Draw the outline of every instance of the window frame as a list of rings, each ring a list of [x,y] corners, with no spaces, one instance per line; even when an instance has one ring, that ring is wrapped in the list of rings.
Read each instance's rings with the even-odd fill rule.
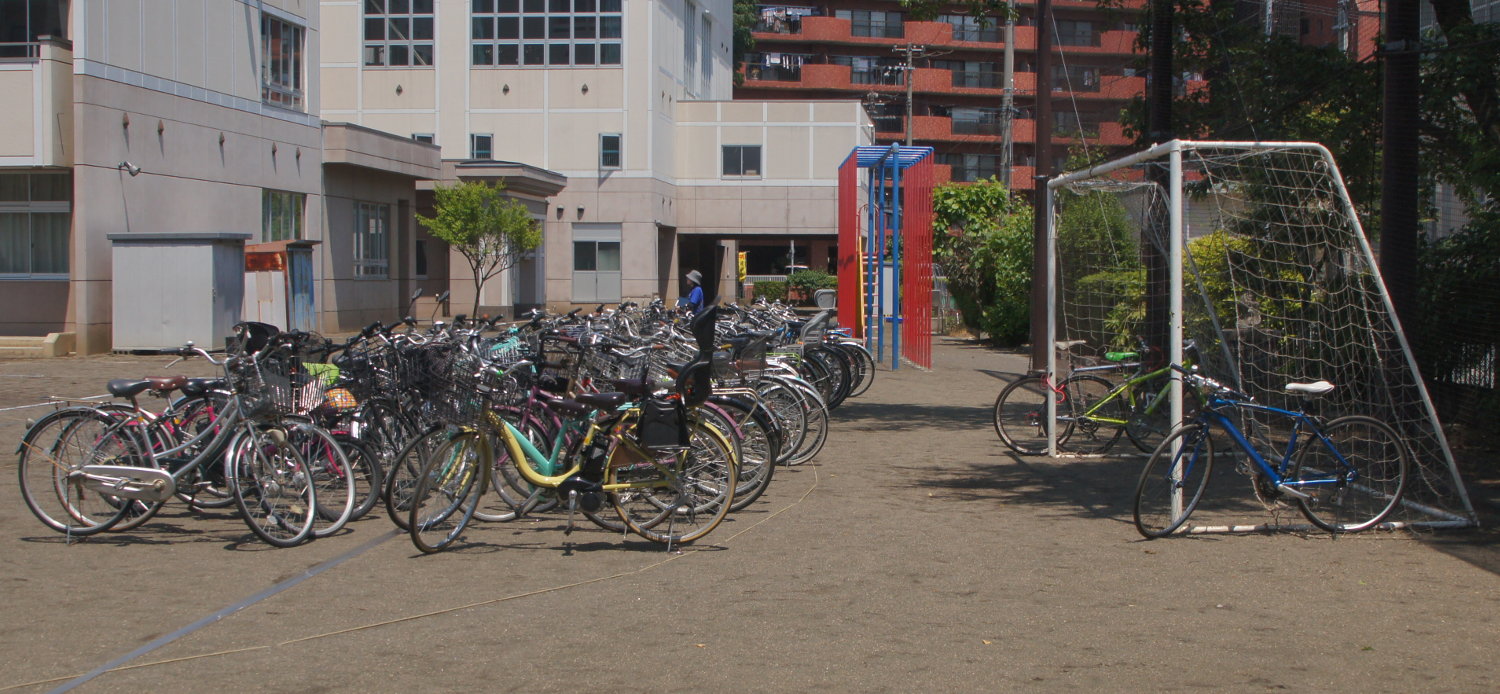
[[[262,188],[262,217],[261,242],[292,241],[305,239],[306,221],[306,202],[307,194],[302,192]],[[278,199],[296,209],[292,216],[285,217],[292,222],[291,236],[283,236],[279,229],[272,228],[279,223],[278,216],[282,216],[282,210],[276,209]]]
[[[22,216],[25,221],[26,268],[24,272],[0,272],[0,280],[36,280],[45,281],[66,280],[71,277],[72,219],[72,178],[66,174],[22,172],[0,173],[0,177],[20,182],[25,191],[25,199],[0,200],[0,214]],[[68,223],[62,228],[61,251],[54,260],[60,261],[60,269],[40,272],[36,271],[37,259],[36,251],[37,217],[45,215],[49,217],[62,216]],[[38,195],[38,187],[34,178],[43,176],[62,182],[60,199],[38,199],[45,196]]]
[[[263,11],[261,19],[260,66],[261,96],[264,104],[292,111],[305,112],[307,100],[305,89],[307,68],[305,58],[307,27],[280,16]],[[289,43],[293,47],[289,55],[285,49]],[[285,35],[291,31],[290,39]]]
[[[721,149],[721,178],[747,179],[763,178],[764,162],[764,149],[762,144],[722,144]],[[756,154],[756,166],[754,170],[747,173],[743,154],[753,149]],[[737,172],[730,172],[730,158],[731,150],[736,151]]]
[[[471,160],[494,161],[494,135],[491,133],[470,133],[470,141],[469,154]],[[478,145],[481,137],[487,141],[487,156],[482,157],[478,156],[480,151]]]
[[[623,67],[623,6],[620,0],[563,0],[539,3],[526,0],[474,0],[470,3],[468,40],[470,66],[476,68]],[[580,63],[581,56],[589,57]]]
[[[410,0],[404,4],[405,11],[392,12],[389,0],[364,0],[361,4],[361,65],[368,68],[425,69],[434,67],[436,59],[436,31],[435,0]],[[392,47],[401,47],[406,58],[404,62],[392,63],[389,58],[393,54]],[[406,35],[396,39],[389,37],[398,22],[405,22]],[[373,40],[369,35],[372,21],[380,22],[382,36]],[[415,36],[416,28],[426,22],[427,34],[425,38]],[[371,61],[371,48],[381,48],[381,60]],[[425,47],[426,63],[420,63],[416,60]]]
[[[352,254],[353,266],[352,275],[354,279],[390,279],[391,204],[356,200],[354,204],[355,223],[352,236]],[[379,229],[372,230],[369,224],[377,221]]]
[[[604,170],[619,170],[623,168],[623,136],[619,133],[599,133],[599,169]],[[613,164],[608,163],[607,158],[611,151],[607,148],[606,141],[610,138],[614,138],[614,146],[613,150],[614,160]]]

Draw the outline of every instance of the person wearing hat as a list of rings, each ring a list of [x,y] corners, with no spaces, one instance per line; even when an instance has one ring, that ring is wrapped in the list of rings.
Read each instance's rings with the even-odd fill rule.
[[[687,296],[679,302],[679,305],[691,308],[694,315],[703,311],[705,307],[705,301],[701,273],[696,270],[690,270],[686,275],[686,280],[691,287]]]

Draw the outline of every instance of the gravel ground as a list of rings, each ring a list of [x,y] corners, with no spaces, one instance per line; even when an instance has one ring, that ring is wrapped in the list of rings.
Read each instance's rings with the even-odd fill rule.
[[[1140,457],[1056,461],[1010,456],[989,426],[989,409],[999,388],[1025,368],[1023,357],[949,338],[935,348],[935,370],[882,371],[870,392],[836,411],[827,448],[809,465],[780,469],[766,496],[681,553],[586,527],[568,535],[561,515],[473,527],[457,550],[423,557],[378,512],[336,536],[284,551],[261,546],[229,511],[197,514],[172,505],[144,528],[69,544],[33,519],[16,491],[13,455],[0,462],[10,483],[0,484],[0,624],[0,691],[48,691],[147,646],[152,647],[80,686],[77,691],[199,691],[222,685],[241,691],[610,691],[1177,691],[1492,691],[1500,675],[1494,644],[1500,625],[1500,553],[1490,485],[1471,485],[1485,521],[1484,529],[1349,536],[1283,533],[1140,540],[1130,524],[1128,506]],[[0,445],[10,449],[44,397],[96,395],[107,378],[161,373],[165,358],[105,357],[0,362]],[[1213,511],[1264,523],[1243,477],[1220,474]],[[173,372],[207,373],[200,363]]]

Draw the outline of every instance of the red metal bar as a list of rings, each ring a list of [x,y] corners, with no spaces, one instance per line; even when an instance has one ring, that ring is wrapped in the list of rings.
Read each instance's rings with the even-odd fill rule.
[[[926,157],[909,168],[903,175],[903,243],[902,332],[903,356],[923,368],[932,368],[932,294],[933,274],[932,251],[933,218],[932,197],[934,170],[932,157]]]
[[[838,210],[837,315],[839,326],[852,328],[852,335],[863,336],[862,315],[863,287],[860,281],[861,263],[858,217],[858,165],[856,157],[851,154],[839,169]]]

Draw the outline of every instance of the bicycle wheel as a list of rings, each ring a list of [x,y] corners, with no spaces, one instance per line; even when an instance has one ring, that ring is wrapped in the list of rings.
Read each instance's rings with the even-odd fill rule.
[[[1127,410],[1121,397],[1110,397],[1113,387],[1108,380],[1092,375],[1077,375],[1064,380],[1061,385],[1064,396],[1059,415],[1067,418],[1058,438],[1059,449],[1082,454],[1100,454],[1111,448],[1120,437],[1127,418]]]
[[[355,504],[349,521],[361,520],[373,507],[383,490],[383,475],[377,455],[372,448],[355,438],[342,434],[334,436],[349,462],[349,469],[353,479],[355,492]]]
[[[1149,393],[1152,399],[1148,402],[1144,396],[1137,400],[1126,425],[1125,432],[1130,441],[1143,453],[1152,453],[1160,439],[1176,427],[1170,416],[1170,401],[1167,392]],[[1200,407],[1199,395],[1194,387],[1184,387],[1182,393],[1183,401],[1181,422],[1191,419]]]
[[[317,513],[316,492],[307,464],[284,430],[272,427],[263,429],[251,426],[244,429],[230,445],[226,475],[243,518],[250,530],[263,541],[277,547],[295,546],[311,538]]]
[[[428,456],[449,437],[449,432],[441,427],[435,427],[409,441],[395,456],[384,472],[384,483],[381,497],[388,516],[397,527],[404,531],[409,530],[408,521],[412,494]]]
[[[876,367],[873,357],[869,351],[858,343],[838,343],[839,348],[844,350],[851,358],[857,372],[854,384],[849,394],[850,397],[858,397],[868,390],[874,380]]]
[[[216,432],[217,419],[227,406],[227,395],[217,392],[212,392],[200,397],[182,398],[172,404],[181,413],[175,423],[179,438],[184,442],[201,437],[201,444],[184,451],[183,456],[196,457],[202,453]],[[228,508],[234,505],[233,494],[222,474],[223,468],[215,462],[209,462],[200,466],[199,470],[184,479],[192,483],[186,490],[180,486],[177,496],[192,508],[200,510]]]
[[[777,464],[788,464],[791,456],[801,444],[806,432],[807,418],[801,404],[801,398],[788,386],[772,381],[767,381],[757,386],[757,395],[761,403],[771,414],[781,435],[781,445]]]
[[[457,541],[473,517],[488,480],[486,473],[490,456],[487,443],[478,432],[466,432],[450,438],[431,452],[412,493],[408,521],[409,532],[415,546],[424,553],[439,552]]]
[[[605,485],[630,484],[631,488],[612,491],[609,499],[629,530],[651,541],[674,544],[688,543],[707,535],[724,519],[732,505],[738,466],[731,446],[723,434],[705,422],[697,421],[692,427],[689,449],[657,456],[654,461],[641,458],[636,448],[622,443],[615,445],[606,464]]]
[[[1193,423],[1186,425],[1169,435],[1154,451],[1144,467],[1137,485],[1133,513],[1136,529],[1147,539],[1163,537],[1172,533],[1184,524],[1199,502],[1212,472],[1213,456],[1213,441],[1208,424]]]
[[[119,522],[130,510],[128,500],[100,493],[88,487],[78,474],[86,464],[114,464],[122,458],[133,461],[138,457],[129,440],[108,435],[116,423],[112,417],[86,408],[71,408],[50,413],[37,421],[24,434],[19,450],[18,466],[20,490],[29,509],[47,528],[73,536],[84,536],[108,530]]]
[[[1027,376],[1016,380],[1005,387],[997,397],[993,412],[993,423],[997,434],[1005,445],[1017,453],[1024,455],[1037,455],[1046,453],[1049,425],[1047,414],[1047,404],[1052,391],[1040,376]]]
[[[295,446],[306,465],[308,474],[316,490],[318,525],[314,531],[314,537],[327,537],[341,530],[353,515],[357,502],[357,480],[345,451],[330,432],[308,421],[288,420],[282,422],[290,444]]]
[[[1290,475],[1291,485],[1312,498],[1298,500],[1299,507],[1308,520],[1324,531],[1343,533],[1363,531],[1380,523],[1401,500],[1409,472],[1410,454],[1406,445],[1391,427],[1377,419],[1360,415],[1337,418],[1322,428],[1323,438],[1314,437],[1302,446]]]
[[[829,410],[816,388],[804,381],[796,379],[784,379],[799,396],[799,404],[803,411],[804,419],[803,433],[798,446],[787,458],[786,465],[796,465],[804,463],[816,456],[821,450],[827,439],[830,415]]]
[[[741,399],[723,396],[714,396],[711,400],[732,417],[740,434],[738,452],[740,463],[738,481],[730,511],[738,511],[751,504],[765,492],[774,474],[775,461],[779,453],[779,439],[769,415],[764,409]]]

